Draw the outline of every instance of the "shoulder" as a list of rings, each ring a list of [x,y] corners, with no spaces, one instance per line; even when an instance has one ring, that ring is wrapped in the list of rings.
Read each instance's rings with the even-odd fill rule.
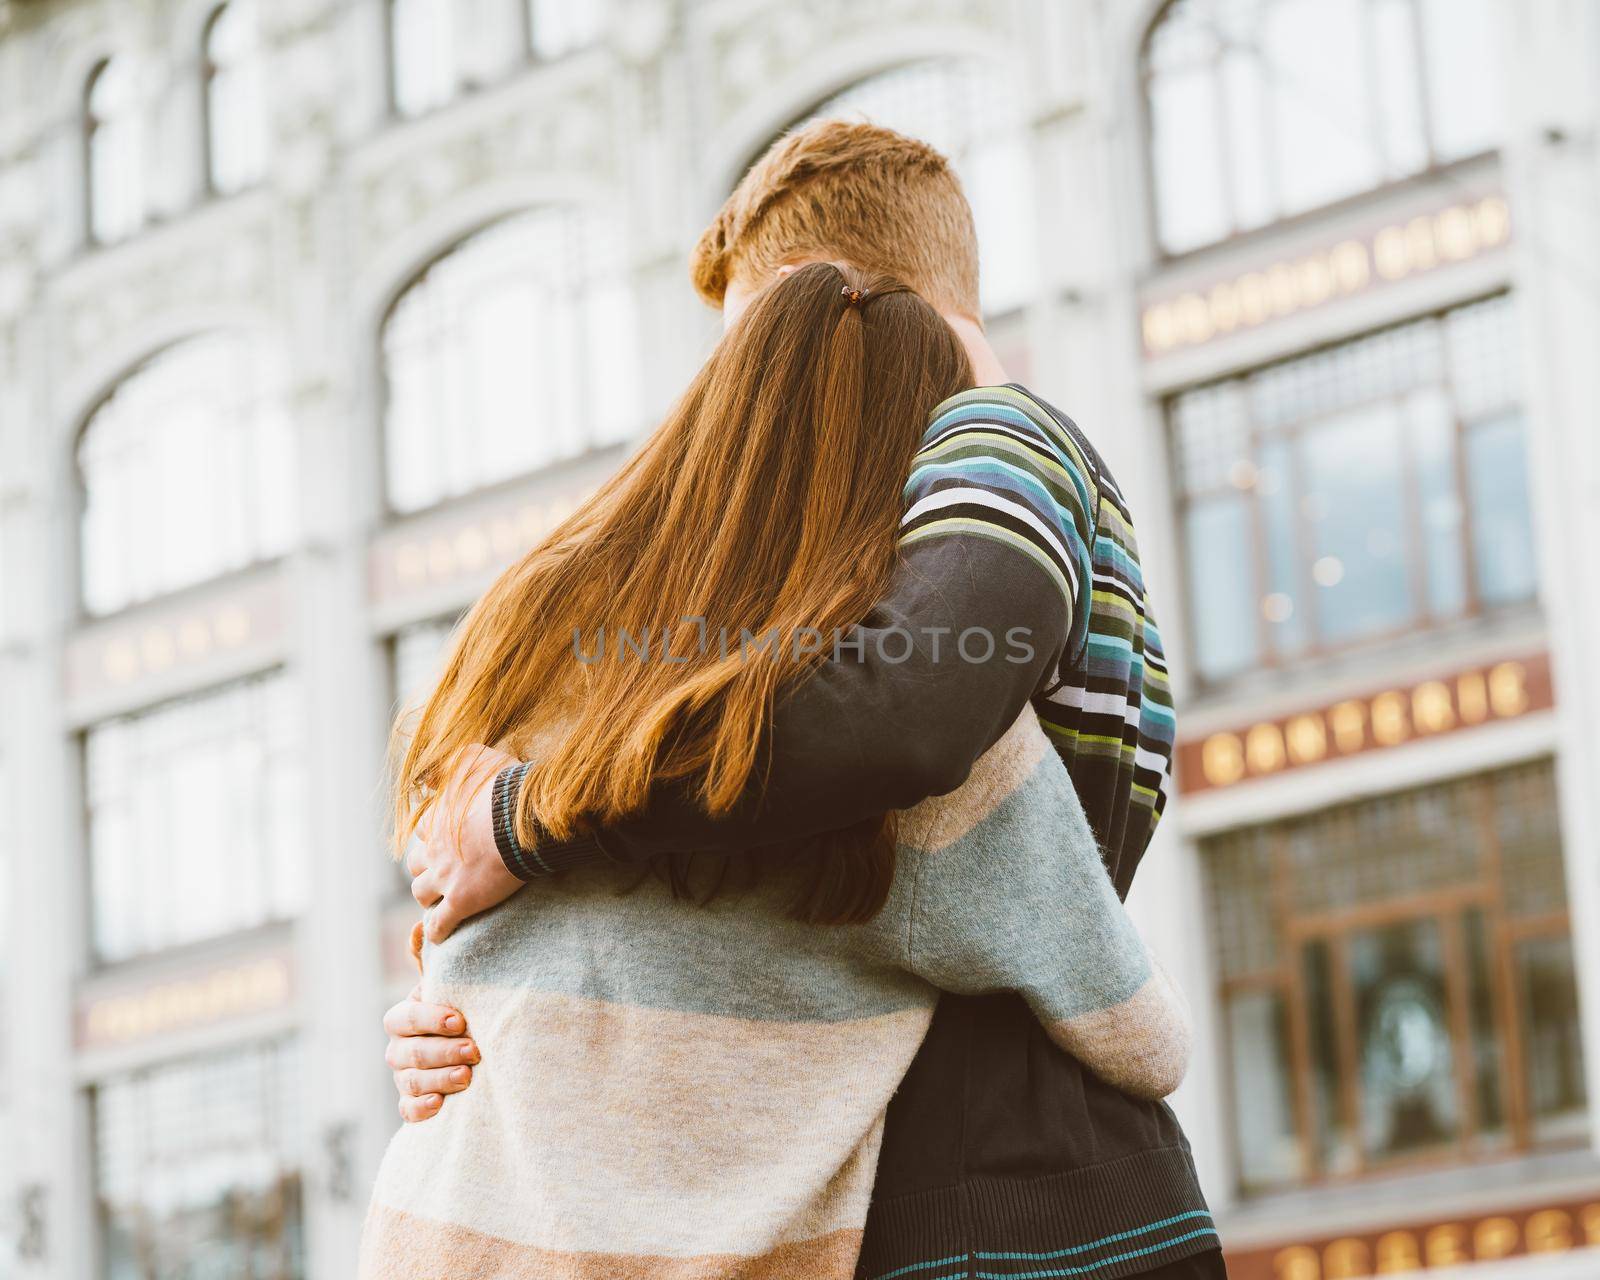
[[[1020,387],[975,388],[946,400],[933,411],[906,484],[902,540],[951,531],[993,536],[999,531],[1064,564],[1065,576],[1075,580],[1093,542],[1101,502],[1099,462],[1073,425]]]

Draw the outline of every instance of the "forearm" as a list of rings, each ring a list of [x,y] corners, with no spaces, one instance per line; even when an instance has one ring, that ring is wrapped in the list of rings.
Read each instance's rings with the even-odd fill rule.
[[[890,591],[872,615],[822,664],[780,701],[745,795],[729,814],[713,819],[685,786],[658,787],[642,813],[569,842],[537,839],[531,849],[512,846],[509,828],[497,816],[497,835],[509,867],[524,878],[603,861],[634,865],[663,852],[765,850],[786,857],[794,842],[950,791],[964,780],[974,761],[1000,737],[1057,665],[1067,640],[1067,608],[1050,576],[1011,546],[975,536],[943,538],[905,548]],[[501,784],[502,816],[515,798],[515,775]]]

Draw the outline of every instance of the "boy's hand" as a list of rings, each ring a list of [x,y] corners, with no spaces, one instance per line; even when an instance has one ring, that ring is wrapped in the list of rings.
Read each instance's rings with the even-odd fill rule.
[[[384,1026],[389,1036],[385,1059],[393,1073],[399,1097],[399,1111],[404,1122],[417,1122],[434,1116],[442,1105],[444,1094],[462,1091],[471,1082],[471,1066],[479,1061],[479,1051],[472,1040],[463,1036],[466,1026],[464,1017],[453,1008],[422,1003],[419,986],[384,1015]]]
[[[444,941],[462,921],[501,903],[522,887],[522,882],[507,869],[495,843],[491,808],[493,779],[503,768],[518,762],[508,754],[482,746],[469,765],[438,800],[405,862],[412,878],[412,895],[426,910],[426,937],[434,943]],[[454,843],[459,828],[460,845]]]

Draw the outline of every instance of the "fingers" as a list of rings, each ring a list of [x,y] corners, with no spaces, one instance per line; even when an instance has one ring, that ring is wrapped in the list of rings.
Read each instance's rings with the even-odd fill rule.
[[[411,893],[415,900],[426,909],[441,900],[442,892],[438,886],[436,874],[430,868],[424,868],[422,872],[414,876],[411,883]]]
[[[465,1020],[460,1012],[448,1006],[427,1004],[415,999],[408,999],[391,1007],[384,1015],[383,1024],[386,1032],[391,1036],[459,1036],[466,1030]]]
[[[401,1094],[417,1098],[422,1098],[434,1093],[441,1094],[459,1092],[467,1087],[471,1079],[472,1069],[466,1065],[436,1069],[422,1069],[408,1068],[394,1072],[396,1087]]]
[[[462,1065],[470,1066],[479,1062],[479,1053],[474,1041],[469,1039],[455,1040],[432,1036],[402,1037],[390,1037],[385,1054],[386,1064],[397,1073],[406,1069],[436,1070]]]
[[[425,927],[428,939],[436,944],[445,940],[461,922],[463,915],[449,898],[438,900],[438,905],[426,913]]]
[[[403,1120],[408,1123],[413,1123],[428,1119],[437,1113],[443,1101],[442,1095],[432,1094],[418,1098],[403,1094],[399,1100],[399,1112]]]

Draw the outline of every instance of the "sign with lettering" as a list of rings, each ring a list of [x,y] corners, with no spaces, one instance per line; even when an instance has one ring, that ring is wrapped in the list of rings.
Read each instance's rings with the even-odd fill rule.
[[[1148,302],[1142,309],[1141,327],[1146,358],[1197,346],[1331,303],[1336,300],[1472,258],[1509,241],[1512,223],[1506,200],[1496,193],[1448,204],[1331,244]]]
[[[292,970],[287,951],[245,959],[202,972],[166,978],[130,990],[89,999],[78,1009],[77,1044],[82,1050],[120,1045],[277,1009],[289,1004],[292,992]]]
[[[1600,1196],[1585,1199],[1433,1221],[1265,1247],[1224,1251],[1230,1280],[1356,1280],[1361,1277],[1414,1273],[1529,1255],[1559,1254],[1600,1245]]]
[[[1179,742],[1176,764],[1179,789],[1186,793],[1217,789],[1379,749],[1389,748],[1547,709],[1554,705],[1548,654],[1540,654],[1467,669],[1456,674],[1347,699],[1323,707]]]

